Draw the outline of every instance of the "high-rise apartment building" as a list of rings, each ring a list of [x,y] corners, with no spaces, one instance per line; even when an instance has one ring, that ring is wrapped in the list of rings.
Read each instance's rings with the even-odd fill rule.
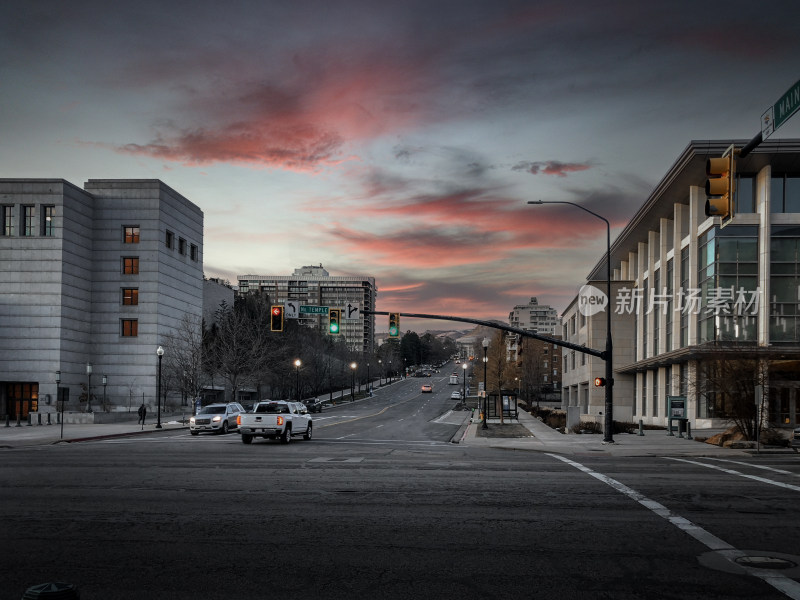
[[[560,332],[560,319],[556,309],[546,305],[539,305],[537,297],[532,297],[527,305],[516,305],[509,314],[509,325],[529,331],[534,331],[544,335],[553,335]]]
[[[362,311],[374,311],[377,293],[377,289],[374,277],[362,276],[332,276],[321,266],[306,266],[296,269],[292,275],[241,275],[237,278],[240,295],[255,292],[267,294],[272,304],[284,304],[292,300],[301,305],[344,309],[349,304],[359,307],[359,319],[350,319],[345,310],[342,312],[341,334],[351,350],[371,355],[373,351],[375,327],[375,315],[364,315]],[[322,331],[327,331],[327,315],[311,314],[301,314],[299,321],[304,325],[317,327]]]

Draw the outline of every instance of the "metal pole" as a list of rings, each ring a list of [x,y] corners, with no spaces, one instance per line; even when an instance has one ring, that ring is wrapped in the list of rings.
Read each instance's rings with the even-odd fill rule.
[[[488,429],[487,422],[488,403],[487,384],[487,365],[488,361],[487,356],[488,343],[484,343],[483,347],[484,351],[484,355],[483,359],[484,365],[484,405],[483,418],[482,429]]]
[[[607,251],[606,255],[607,267],[607,304],[606,308],[607,326],[606,347],[602,357],[606,361],[605,375],[606,383],[605,390],[604,443],[613,443],[613,347],[611,325],[611,268],[610,237],[610,224],[607,219],[579,204],[567,201],[539,201],[529,201],[528,204],[568,204],[576,207],[604,221],[607,227]]]
[[[163,350],[159,347],[160,352],[158,354],[158,370],[157,393],[157,421],[156,428],[160,429],[162,428],[161,419],[161,381]]]

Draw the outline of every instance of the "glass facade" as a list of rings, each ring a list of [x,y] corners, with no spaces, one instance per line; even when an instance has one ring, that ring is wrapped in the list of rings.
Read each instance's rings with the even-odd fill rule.
[[[771,258],[769,310],[770,310],[769,331],[771,343],[799,343],[800,337],[800,226],[782,226],[776,225],[772,227],[770,243]]]
[[[697,317],[699,343],[720,341],[757,342],[757,315],[761,302],[758,284],[758,229],[753,226],[730,226],[724,229],[712,228],[699,238],[698,281],[701,301]]]

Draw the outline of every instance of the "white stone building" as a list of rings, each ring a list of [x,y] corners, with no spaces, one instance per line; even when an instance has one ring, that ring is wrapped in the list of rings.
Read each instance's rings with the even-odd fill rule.
[[[614,420],[632,419],[660,425],[667,425],[667,396],[684,396],[688,400],[687,416],[694,428],[712,428],[728,426],[724,394],[702,393],[701,366],[726,350],[768,361],[770,366],[767,394],[769,423],[783,427],[800,427],[800,192],[800,140],[778,139],[765,141],[747,156],[736,160],[735,217],[723,228],[719,217],[705,217],[705,159],[721,156],[731,144],[741,149],[748,140],[691,141],[611,246],[612,279],[616,283],[610,307],[617,312],[612,327],[614,343]],[[586,406],[582,393],[594,376],[604,374],[604,361],[589,356],[584,370],[571,372],[572,356],[564,350],[564,397],[573,405]],[[603,349],[605,317],[587,321],[586,344]],[[563,314],[566,341],[580,340],[581,326],[571,326],[576,312],[573,305]],[[588,279],[599,289],[604,291],[607,264],[604,256],[589,273]],[[593,392],[589,391],[588,413],[596,412]]]
[[[82,189],[62,179],[0,179],[0,404],[0,414],[25,418],[29,412],[52,412],[58,409],[56,398],[64,401],[63,409],[86,413],[86,404],[78,400],[89,384],[93,411],[100,411],[103,400],[111,411],[134,410],[143,400],[152,406],[156,397],[158,361],[156,350],[169,332],[177,328],[186,314],[200,321],[203,305],[203,211],[159,180],[89,180]]]

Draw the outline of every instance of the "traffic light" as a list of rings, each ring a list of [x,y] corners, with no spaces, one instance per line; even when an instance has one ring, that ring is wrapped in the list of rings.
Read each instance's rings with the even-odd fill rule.
[[[398,337],[400,329],[400,313],[389,313],[389,337]]]
[[[340,333],[340,329],[341,309],[329,309],[329,333],[333,335],[337,335]]]
[[[271,313],[270,325],[271,331],[275,332],[279,332],[283,331],[284,323],[284,307],[281,305],[273,305],[271,308]]]
[[[705,187],[707,198],[705,209],[705,216],[718,216],[724,219],[732,219],[734,214],[735,170],[735,151],[732,145],[721,158],[709,158],[706,162],[706,173],[709,177],[706,182]]]
[[[594,379],[594,383],[595,387],[605,387],[606,385],[606,379],[601,377],[597,377]]]

